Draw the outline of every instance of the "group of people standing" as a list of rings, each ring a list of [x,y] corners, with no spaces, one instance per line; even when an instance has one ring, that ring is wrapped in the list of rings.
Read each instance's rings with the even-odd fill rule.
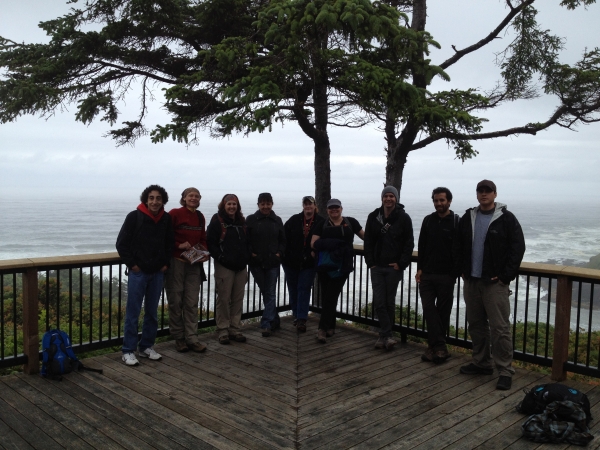
[[[349,275],[354,270],[354,236],[364,240],[364,253],[373,288],[373,306],[381,328],[374,348],[391,350],[397,342],[392,335],[396,319],[396,292],[406,267],[410,264],[414,245],[412,221],[400,203],[397,190],[389,185],[381,192],[381,205],[369,215],[364,229],[355,218],[344,216],[341,201],[333,198],[327,201],[327,217],[320,216],[314,197],[308,196],[302,198],[302,211],[285,222],[273,211],[273,199],[270,193],[259,193],[256,212],[244,218],[238,196],[225,194],[207,227],[199,209],[201,194],[196,188],[184,189],[180,201],[181,207],[165,212],[168,196],[164,188],[153,184],[142,192],[140,206],[127,216],[115,244],[128,272],[128,297],[124,325],[123,360],[126,365],[139,365],[136,355],[158,361],[162,357],[153,348],[158,326],[157,307],[164,282],[169,308],[169,328],[178,352],[204,352],[207,346],[198,340],[198,302],[201,283],[206,279],[202,263],[212,256],[217,297],[215,312],[218,343],[245,342],[241,322],[248,266],[261,293],[264,305],[260,328],[263,337],[269,337],[281,326],[276,306],[276,289],[281,265],[285,273],[293,322],[298,332],[306,332],[311,291],[317,274],[321,311],[316,338],[322,344],[335,334],[337,302]],[[461,219],[451,211],[452,193],[446,188],[436,188],[431,195],[436,211],[423,220],[419,241],[416,280],[419,284],[424,316],[428,330],[428,347],[421,360],[440,364],[449,357],[446,341],[456,279],[462,275],[469,328],[473,344],[473,361],[460,369],[464,374],[492,374],[494,363],[500,374],[497,389],[510,389],[512,373],[512,343],[509,320],[509,284],[516,276],[525,248],[522,230],[516,218],[501,204],[496,202],[496,185],[488,179],[477,184],[478,207],[468,209]],[[193,263],[185,259],[182,254],[191,248],[209,251]],[[145,310],[141,337],[138,341],[138,320],[143,302]]]

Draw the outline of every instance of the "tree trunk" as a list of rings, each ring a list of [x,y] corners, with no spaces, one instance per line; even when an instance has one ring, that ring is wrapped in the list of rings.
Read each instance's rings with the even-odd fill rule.
[[[387,143],[386,180],[386,185],[393,185],[401,196],[403,173],[411,147],[419,133],[421,124],[415,117],[409,117],[405,126],[400,135],[396,137],[396,122],[397,118],[388,114],[386,119],[385,130]],[[425,31],[427,12],[427,0],[413,0],[413,7],[412,19],[410,27],[416,31]],[[427,84],[423,71],[413,71],[413,85],[425,89]],[[418,50],[421,61],[425,58],[424,49],[425,44],[422,44]]]
[[[314,149],[315,157],[314,161],[315,183],[315,197],[320,214],[326,216],[326,206],[327,202],[331,197],[331,192],[330,143],[327,130],[328,116],[328,109],[327,86],[322,83],[315,85],[312,89],[313,100],[314,104],[314,124],[310,121],[304,110],[304,103],[305,99],[299,99],[293,109],[296,120],[303,131],[314,142]]]
[[[326,215],[326,203],[331,197],[331,177],[330,156],[331,152],[329,139],[327,130],[328,118],[328,109],[327,86],[324,84],[318,84],[313,89],[313,97],[315,105],[314,111],[315,115],[315,136],[313,137],[315,153],[315,195],[319,211],[321,215]]]
[[[327,134],[326,132],[323,138],[314,140],[314,147],[315,157],[314,161],[315,183],[315,196],[319,213],[324,216],[326,215],[326,206],[327,202],[331,197],[331,179],[330,156],[331,151]]]

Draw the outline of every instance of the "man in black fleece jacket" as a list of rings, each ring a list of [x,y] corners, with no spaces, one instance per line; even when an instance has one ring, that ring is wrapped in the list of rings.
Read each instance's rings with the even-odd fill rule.
[[[392,328],[395,322],[395,299],[398,285],[402,278],[405,268],[410,264],[414,243],[411,217],[404,211],[404,206],[398,202],[398,191],[392,186],[388,186],[383,189],[381,196],[382,206],[373,211],[368,217],[365,229],[364,247],[366,264],[370,269],[373,292],[373,303],[380,325],[379,337],[374,348],[391,350],[397,342],[392,337]]]
[[[418,256],[416,281],[419,285],[424,318],[427,324],[428,336],[428,350],[422,355],[421,360],[439,364],[447,360],[450,356],[446,346],[446,335],[453,304],[453,293],[458,271],[458,255],[453,250],[458,231],[459,217],[450,208],[452,197],[450,190],[444,187],[438,187],[432,191],[432,199],[436,211],[424,218],[420,232],[418,243]]]
[[[261,319],[261,332],[263,337],[267,337],[279,327],[280,320],[276,308],[276,290],[280,267],[286,244],[284,228],[281,218],[272,211],[273,199],[270,193],[260,193],[258,199],[258,209],[255,213],[248,216],[246,221],[249,247],[251,253],[250,268],[253,277],[261,292],[264,304],[263,315]]]

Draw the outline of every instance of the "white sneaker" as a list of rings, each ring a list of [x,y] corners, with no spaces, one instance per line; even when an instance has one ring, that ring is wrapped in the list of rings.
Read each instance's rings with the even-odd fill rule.
[[[135,356],[134,353],[123,353],[122,357],[122,361],[128,366],[135,366],[139,365],[139,362]]]
[[[162,359],[162,356],[158,353],[151,347],[150,348],[146,348],[144,351],[140,351],[138,352],[138,356],[144,358],[148,358],[151,360],[157,361]]]

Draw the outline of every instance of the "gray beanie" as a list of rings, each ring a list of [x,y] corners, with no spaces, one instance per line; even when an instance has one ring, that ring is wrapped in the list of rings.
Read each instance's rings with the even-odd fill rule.
[[[391,186],[387,186],[382,190],[381,197],[382,201],[384,196],[387,193],[392,193],[395,197],[397,202],[399,201],[399,197],[397,189],[393,186],[389,185]]]

